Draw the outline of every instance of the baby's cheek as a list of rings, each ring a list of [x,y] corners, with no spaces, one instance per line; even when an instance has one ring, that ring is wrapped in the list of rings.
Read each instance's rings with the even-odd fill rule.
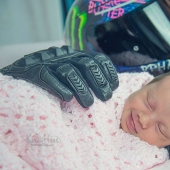
[[[129,96],[125,101],[124,109],[122,110],[129,110],[132,106],[134,102],[133,97],[134,96]]]
[[[134,109],[140,105],[141,101],[140,97],[140,93],[139,92],[135,92],[133,93],[126,99],[125,103],[125,107],[130,108],[128,109],[132,108],[131,109],[133,108]]]
[[[128,111],[123,111],[123,112],[120,123],[120,127],[124,132],[128,133],[127,125],[126,124],[126,120],[128,116]]]

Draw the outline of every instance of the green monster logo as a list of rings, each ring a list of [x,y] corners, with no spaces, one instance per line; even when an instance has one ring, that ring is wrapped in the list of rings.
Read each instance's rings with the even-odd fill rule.
[[[80,21],[78,29],[78,34],[79,48],[80,50],[84,50],[83,41],[83,29],[87,21],[87,13],[83,12],[84,13],[80,13],[79,10],[78,6],[74,6],[72,11],[71,24],[71,35],[70,34],[71,41],[71,45],[73,48],[74,50],[75,46],[75,34],[77,33],[76,30],[76,23],[78,17]],[[68,34],[70,31],[68,30],[67,31]],[[68,26],[67,28],[69,28]]]

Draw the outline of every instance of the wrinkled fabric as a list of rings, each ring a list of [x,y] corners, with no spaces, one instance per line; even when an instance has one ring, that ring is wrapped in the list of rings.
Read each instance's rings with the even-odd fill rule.
[[[119,79],[120,85],[117,90],[113,92],[112,98],[105,103],[96,98],[93,105],[88,108],[82,108],[74,98],[68,103],[61,101],[45,91],[34,85],[21,80],[12,79],[12,77],[0,75],[0,168],[8,170],[20,169],[39,170],[96,170],[142,170],[147,169],[164,162],[168,159],[168,152],[164,149],[159,149],[155,146],[150,145],[138,138],[124,132],[120,127],[120,120],[125,100],[130,94],[149,82],[153,77],[147,73],[124,73],[119,75]]]

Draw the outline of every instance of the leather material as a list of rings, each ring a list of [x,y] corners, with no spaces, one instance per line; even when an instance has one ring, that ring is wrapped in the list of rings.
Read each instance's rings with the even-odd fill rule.
[[[109,100],[112,96],[112,92],[118,87],[119,83],[118,77],[115,69],[109,58],[105,55],[100,53],[88,53],[81,51],[74,51],[71,47],[67,46],[62,46],[61,48],[57,47],[50,47],[50,48],[26,55],[22,58],[16,61],[12,64],[0,70],[2,74],[11,76],[17,79],[23,79],[36,85],[46,90],[55,96],[64,101],[70,101],[74,95],[80,105],[86,108],[93,104],[94,100],[93,96],[90,90],[91,89],[97,97],[103,101]]]

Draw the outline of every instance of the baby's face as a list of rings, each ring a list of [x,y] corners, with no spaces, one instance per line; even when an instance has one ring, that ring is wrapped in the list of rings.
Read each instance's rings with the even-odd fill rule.
[[[140,139],[145,141],[152,145],[156,145],[160,148],[170,145],[170,76],[167,76],[161,80],[147,85],[142,88],[129,96],[125,103],[125,104],[121,120],[121,126],[124,131],[133,135],[140,138]]]

